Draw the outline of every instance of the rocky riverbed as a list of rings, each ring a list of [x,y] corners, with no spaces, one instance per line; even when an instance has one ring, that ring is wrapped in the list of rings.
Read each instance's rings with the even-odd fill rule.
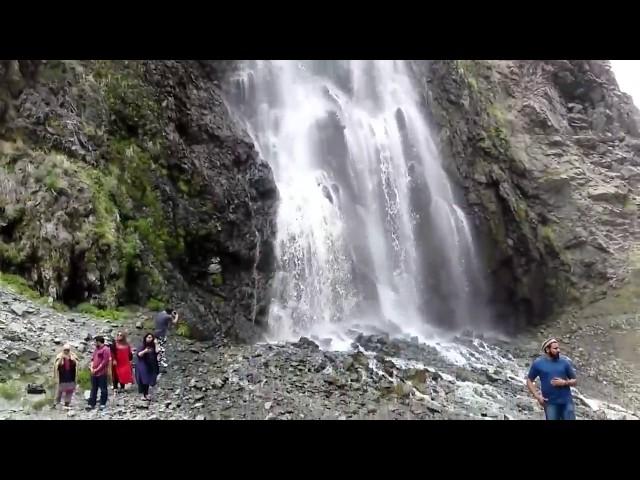
[[[294,343],[239,346],[220,341],[198,342],[172,334],[169,345],[169,368],[153,391],[150,406],[141,401],[134,388],[110,397],[106,412],[84,412],[85,394],[80,387],[70,410],[51,409],[51,368],[53,357],[64,342],[70,342],[80,355],[83,368],[88,364],[92,336],[98,334],[113,335],[119,329],[127,329],[135,346],[140,340],[145,313],[141,312],[123,323],[105,321],[85,315],[58,312],[3,289],[0,293],[0,374],[1,378],[0,419],[428,419],[543,419],[543,414],[526,390],[523,378],[528,364],[536,354],[539,343],[534,335],[510,340],[460,336],[449,342],[421,342],[416,338],[392,339],[384,335],[366,335],[352,330],[352,347],[343,351],[331,351],[328,340],[303,338]],[[633,374],[627,378],[624,390],[615,381],[627,374],[622,359],[617,360],[618,368],[593,369],[590,358],[598,355],[596,350],[585,357],[579,350],[570,353],[578,368],[582,393],[576,391],[577,416],[583,419],[614,418],[637,418],[636,398],[625,393],[637,388]],[[40,395],[26,394],[27,383],[44,383],[47,393]],[[603,402],[612,399],[624,404],[627,409]],[[605,381],[609,388],[601,388]]]

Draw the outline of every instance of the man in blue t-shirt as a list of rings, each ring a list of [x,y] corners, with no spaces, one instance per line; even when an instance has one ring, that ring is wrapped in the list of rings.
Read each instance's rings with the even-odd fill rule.
[[[576,385],[576,373],[570,361],[565,357],[560,355],[559,343],[554,337],[544,342],[542,346],[543,355],[536,359],[531,366],[527,380],[528,389],[544,409],[547,420],[575,420],[575,409],[571,391],[571,387]],[[537,391],[535,380],[540,377],[541,393]]]

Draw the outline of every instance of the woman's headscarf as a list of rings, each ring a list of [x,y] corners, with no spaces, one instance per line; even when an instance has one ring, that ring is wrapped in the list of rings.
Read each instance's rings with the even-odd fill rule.
[[[57,354],[54,363],[54,378],[57,382],[59,378],[59,367],[64,360],[65,357],[74,362],[75,362],[76,366],[79,364],[78,358],[74,352],[72,352],[70,344],[67,343],[63,345],[62,351]],[[69,351],[68,358],[65,354],[65,350]]]

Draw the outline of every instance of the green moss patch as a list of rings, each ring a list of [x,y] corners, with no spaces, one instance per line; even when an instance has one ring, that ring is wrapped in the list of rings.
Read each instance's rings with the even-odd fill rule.
[[[165,304],[166,303],[161,300],[154,298],[152,298],[147,302],[146,307],[147,309],[153,311],[160,311],[164,309],[165,308]]]
[[[99,318],[117,321],[123,320],[129,316],[128,312],[122,309],[105,309],[97,307],[89,303],[81,303],[74,309],[79,313],[91,315]]]
[[[6,382],[4,383],[0,383],[0,397],[6,400],[12,401],[18,399],[20,396],[19,384],[15,382]]]
[[[101,60],[93,62],[91,66],[93,77],[101,88],[106,103],[114,121],[113,129],[119,132],[128,132],[131,136],[150,137],[158,136],[160,129],[158,122],[160,115],[160,107],[148,85],[145,84],[143,67],[140,61],[115,61]]]
[[[47,406],[53,404],[53,396],[49,395],[46,396],[35,401],[31,403],[30,408],[36,411],[40,411]]]
[[[191,330],[189,326],[186,322],[181,322],[177,325],[176,329],[176,333],[180,336],[187,338],[191,338]]]
[[[76,381],[79,387],[83,390],[90,390],[91,386],[91,374],[89,368],[85,368],[79,370],[76,377]]]
[[[24,146],[16,133],[11,141],[0,141],[0,176],[7,179],[21,196],[18,202],[0,197],[3,222],[15,220],[18,225],[16,238],[0,240],[0,270],[25,276],[26,281],[14,276],[5,280],[27,297],[40,302],[45,301],[36,290],[47,293],[53,288],[72,306],[91,297],[91,304],[80,304],[76,309],[95,316],[117,320],[123,315],[116,306],[131,303],[145,304],[153,298],[156,310],[167,296],[165,275],[168,262],[184,260],[186,231],[174,224],[161,187],[171,181],[181,196],[197,195],[202,183],[170,168],[166,161],[167,142],[163,135],[166,120],[159,92],[145,80],[146,63],[138,61],[51,61],[42,65],[41,80],[53,94],[65,97],[75,110],[64,115],[60,109],[51,109],[46,118],[46,134],[30,140],[28,147]],[[64,140],[75,135],[86,140],[94,147],[90,156],[75,151],[65,152],[68,145]],[[61,232],[60,238],[39,243],[43,230]],[[86,277],[74,283],[78,263]],[[30,206],[26,213],[18,208],[28,202]],[[75,287],[88,289],[75,296]],[[222,285],[221,277],[213,279],[214,284]],[[63,305],[53,304],[54,309],[64,310]]]

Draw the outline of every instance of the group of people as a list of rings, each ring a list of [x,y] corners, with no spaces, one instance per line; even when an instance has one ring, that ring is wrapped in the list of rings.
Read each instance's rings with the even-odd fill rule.
[[[154,386],[161,371],[167,367],[166,358],[167,333],[171,325],[178,322],[178,314],[169,308],[155,316],[155,332],[145,334],[138,350],[132,349],[124,332],[120,331],[111,345],[107,347],[103,336],[95,336],[95,349],[92,356],[90,368],[91,376],[91,390],[86,409],[91,410],[96,407],[98,390],[100,390],[100,411],[106,407],[108,396],[108,376],[112,378],[114,392],[124,390],[126,385],[136,383],[144,401],[150,401],[149,392],[150,387]],[[550,338],[541,345],[543,354],[533,362],[527,376],[527,387],[543,409],[547,420],[575,420],[575,410],[571,389],[577,383],[575,370],[570,360],[561,354],[558,339]],[[69,407],[76,385],[78,358],[72,351],[70,344],[65,344],[62,351],[56,357],[54,365],[54,376],[58,386],[54,407],[64,399],[64,407]],[[540,377],[541,391],[536,388],[535,380]]]
[[[95,347],[90,364],[91,388],[86,410],[93,410],[98,402],[98,390],[100,390],[99,409],[104,410],[107,405],[109,378],[111,378],[114,392],[123,392],[126,385],[136,383],[143,401],[150,401],[149,389],[156,385],[159,374],[166,369],[166,345],[168,328],[178,322],[178,313],[169,308],[155,316],[155,333],[146,333],[138,349],[132,348],[124,331],[118,332],[113,343],[107,345],[104,336],[94,336]],[[76,390],[79,365],[78,357],[72,350],[70,344],[65,344],[62,350],[56,357],[54,363],[54,378],[57,385],[57,391],[53,407],[56,408],[63,400],[65,407],[69,409],[73,394]]]

